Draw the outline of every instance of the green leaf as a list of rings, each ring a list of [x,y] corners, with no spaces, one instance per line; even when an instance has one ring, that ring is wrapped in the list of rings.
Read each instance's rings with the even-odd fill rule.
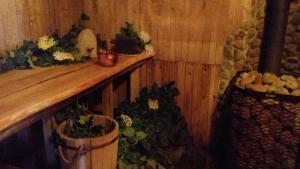
[[[90,118],[91,117],[82,115],[81,117],[80,115],[78,122],[83,125],[87,123],[90,119]]]
[[[150,159],[147,161],[147,165],[148,165],[153,168],[157,168],[158,166],[158,169],[166,169],[166,168],[162,166],[159,162],[158,162],[154,160]]]
[[[146,133],[142,131],[138,131],[137,133],[136,131],[136,137],[140,140],[141,140],[147,137],[147,134]]]
[[[135,164],[128,164],[122,160],[118,160],[118,169],[139,169],[137,165]]]
[[[185,151],[185,149],[177,149],[173,152],[167,151],[180,146],[186,146],[186,150],[195,149],[194,145],[190,144],[192,141],[184,118],[179,107],[176,102],[175,97],[179,92],[174,82],[170,82],[161,86],[154,84],[150,87],[146,87],[141,90],[139,95],[134,102],[125,102],[119,105],[115,112],[116,119],[117,119],[122,123],[120,116],[123,113],[130,115],[135,123],[131,128],[121,127],[120,145],[119,148],[118,156],[128,164],[137,164],[138,168],[141,169],[144,164],[145,166],[145,160],[152,159],[149,163],[148,167],[158,169],[173,168],[176,163],[181,162],[180,160],[185,159],[182,162],[190,164],[194,166],[194,168],[202,168],[196,165],[197,160],[189,157],[199,156],[203,156],[197,152]],[[152,111],[148,109],[148,99],[158,99],[160,104],[160,109],[156,111]]]
[[[122,133],[123,135],[129,137],[133,137],[135,134],[135,129],[131,127],[128,127],[124,129]]]

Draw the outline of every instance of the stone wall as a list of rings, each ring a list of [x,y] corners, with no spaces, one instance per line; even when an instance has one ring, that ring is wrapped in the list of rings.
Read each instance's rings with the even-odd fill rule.
[[[300,5],[298,5],[292,4],[291,7],[289,17],[289,23],[287,29],[286,40],[285,49],[282,61],[282,72],[294,74],[296,76],[300,76]]]
[[[260,49],[263,33],[265,10],[265,0],[255,0],[252,5],[253,6],[250,19],[240,27],[233,31],[228,37],[224,46],[224,59],[223,64],[221,68],[221,72],[220,93],[222,94],[226,89],[228,85],[231,80],[235,75],[237,71],[243,70],[248,71],[257,69],[260,53]],[[292,74],[296,76],[300,76],[300,5],[293,4],[292,2],[289,17],[289,21],[287,29],[286,38],[286,42],[284,52],[282,59],[282,64],[281,71],[284,73]]]
[[[253,70],[257,69],[258,64],[258,60],[260,53],[260,48],[264,23],[265,5],[265,0],[258,0],[253,2],[253,7],[251,13],[250,19],[240,27],[233,31],[228,37],[225,44],[224,49],[224,58],[223,63],[221,69],[221,73],[220,92],[223,93],[228,85],[230,81],[235,75],[237,71],[242,70]]]

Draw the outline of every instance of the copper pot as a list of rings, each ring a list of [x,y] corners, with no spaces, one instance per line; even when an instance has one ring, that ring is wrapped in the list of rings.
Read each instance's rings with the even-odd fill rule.
[[[100,51],[98,54],[98,61],[100,65],[107,67],[111,67],[115,65],[117,63],[118,59],[118,55],[115,51],[111,50],[107,50],[105,51]]]

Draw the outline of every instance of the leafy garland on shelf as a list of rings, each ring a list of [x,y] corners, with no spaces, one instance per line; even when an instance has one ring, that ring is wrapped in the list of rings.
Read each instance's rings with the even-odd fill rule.
[[[84,29],[84,22],[90,19],[86,14],[82,14],[78,23],[73,25],[69,32],[62,37],[59,36],[57,32],[53,33],[51,37],[45,36],[39,38],[37,42],[30,41],[24,40],[22,46],[16,48],[11,50],[7,51],[4,57],[0,57],[0,73],[6,72],[15,69],[30,69],[36,66],[41,67],[45,67],[58,64],[65,64],[83,62],[86,58],[86,56],[81,56],[78,49],[75,47],[78,34]]]
[[[183,165],[187,164],[196,169],[204,168],[203,167],[205,161],[202,155],[197,152],[190,135],[188,131],[187,125],[179,107],[177,105],[175,98],[179,93],[178,89],[174,86],[174,82],[171,82],[160,87],[156,84],[153,84],[151,88],[145,88],[141,90],[140,94],[133,103],[127,102],[122,103],[115,111],[115,118],[119,121],[120,127],[120,133],[118,161],[118,169],[137,169],[148,168],[157,169],[172,168],[176,165]]]
[[[154,53],[153,48],[151,44],[151,38],[149,34],[143,31],[142,31],[138,33],[135,29],[133,24],[128,22],[126,22],[124,27],[120,27],[120,32],[115,35],[115,39],[113,41],[112,39],[113,48],[116,52],[124,54],[137,54],[142,52],[145,50],[151,53]]]

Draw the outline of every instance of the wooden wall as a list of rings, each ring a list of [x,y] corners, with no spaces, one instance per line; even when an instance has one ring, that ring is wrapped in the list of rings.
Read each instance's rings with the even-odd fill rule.
[[[0,11],[0,53],[19,44],[23,39],[36,39],[40,36],[53,32],[56,28],[62,33],[66,32],[73,23],[76,22],[83,10],[92,18],[88,25],[98,33],[102,33],[106,38],[113,38],[113,36],[126,21],[130,21],[134,23],[138,30],[144,30],[150,33],[152,37],[154,45],[157,51],[156,60],[140,68],[140,86],[150,85],[154,81],[161,83],[171,80],[175,80],[181,92],[180,96],[177,99],[188,121],[191,130],[197,144],[202,145],[208,142],[209,137],[211,117],[217,100],[217,94],[219,79],[219,71],[222,60],[223,45],[225,34],[246,19],[251,0],[139,0],[1,0]]]
[[[155,61],[140,68],[140,87],[151,84],[153,81],[161,83],[171,80],[175,80],[181,92],[180,96],[177,99],[186,117],[196,142],[199,145],[205,145],[209,140],[212,113],[213,113],[217,99],[220,66],[222,62],[224,38],[227,33],[246,19],[250,10],[251,4],[251,0],[151,0],[84,0],[84,10],[91,18],[89,26],[97,32],[101,33],[107,38],[111,39],[123,24],[127,21],[133,22],[138,30],[143,30],[149,32],[157,53]]]
[[[39,37],[46,34],[50,34],[58,29],[60,33],[64,33],[69,30],[70,26],[78,20],[80,15],[83,10],[83,0],[1,0],[0,11],[0,53],[4,54],[3,53],[6,49],[14,48],[24,40],[27,39],[27,40],[31,39],[35,40]]]

